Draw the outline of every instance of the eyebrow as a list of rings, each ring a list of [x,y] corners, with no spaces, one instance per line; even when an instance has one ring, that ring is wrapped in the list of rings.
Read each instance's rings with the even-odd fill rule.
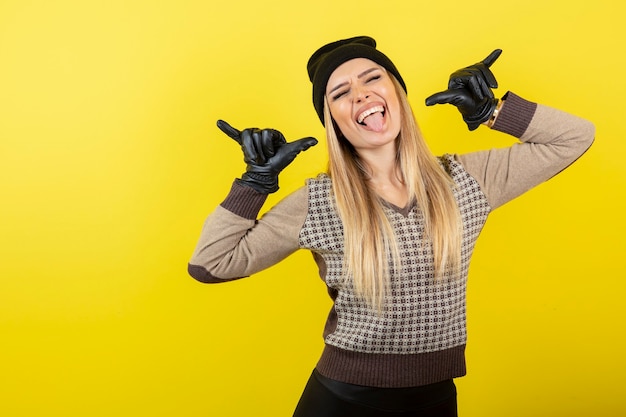
[[[362,78],[368,74],[372,72],[381,69],[378,67],[373,67],[364,71],[357,76],[357,78]],[[348,84],[347,82],[344,82],[339,84],[326,93],[329,95],[340,88]]]

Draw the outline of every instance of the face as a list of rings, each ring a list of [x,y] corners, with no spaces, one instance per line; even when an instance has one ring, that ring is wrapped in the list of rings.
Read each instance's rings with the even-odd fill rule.
[[[401,125],[400,103],[393,83],[385,68],[368,59],[362,58],[357,58],[345,62],[332,73],[327,84],[326,96],[330,112],[340,131],[357,150],[372,149],[387,145],[395,146],[395,140],[399,134]]]

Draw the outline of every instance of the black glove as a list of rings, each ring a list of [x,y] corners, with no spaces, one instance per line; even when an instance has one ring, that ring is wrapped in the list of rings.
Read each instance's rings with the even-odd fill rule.
[[[437,104],[453,104],[460,112],[470,131],[475,130],[482,123],[490,119],[498,103],[491,89],[499,87],[495,77],[489,68],[501,54],[502,49],[496,49],[484,60],[471,66],[455,71],[450,76],[447,90],[433,94],[426,99],[426,105],[431,106]]]
[[[244,154],[244,161],[247,165],[246,171],[238,181],[254,189],[260,193],[267,194],[272,193],[278,190],[278,174],[288,165],[292,162],[299,153],[317,144],[317,139],[310,137],[287,143],[282,133],[273,129],[262,129],[252,128],[239,131],[222,120],[218,120],[217,125],[224,133],[240,144]]]

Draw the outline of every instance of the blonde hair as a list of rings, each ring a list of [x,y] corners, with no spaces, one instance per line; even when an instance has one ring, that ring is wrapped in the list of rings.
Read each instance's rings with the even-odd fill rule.
[[[367,183],[368,173],[367,168],[347,139],[338,136],[325,98],[324,113],[329,155],[328,172],[332,180],[334,201],[344,229],[344,268],[347,279],[352,278],[356,294],[362,297],[375,309],[382,311],[386,294],[389,290],[390,276],[393,270],[399,271],[401,264],[393,228],[385,214],[381,200]],[[462,227],[458,207],[452,191],[455,184],[429,149],[420,131],[406,95],[395,77],[389,74],[393,82],[401,105],[402,123],[399,136],[396,140],[398,163],[403,181],[407,188],[410,203],[416,201],[424,220],[426,244],[430,244],[434,260],[434,280],[453,274],[460,265]]]

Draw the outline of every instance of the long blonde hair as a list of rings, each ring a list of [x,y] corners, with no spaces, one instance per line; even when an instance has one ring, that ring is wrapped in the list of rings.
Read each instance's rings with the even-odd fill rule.
[[[371,306],[380,312],[389,289],[391,272],[400,270],[401,262],[393,228],[385,214],[381,200],[367,183],[368,173],[367,168],[352,145],[344,138],[340,138],[331,117],[328,105],[325,99],[324,114],[329,154],[328,173],[332,180],[336,208],[343,223],[345,255],[344,259],[345,277],[352,277],[356,294],[364,298]],[[460,264],[462,227],[458,208],[452,189],[455,184],[429,149],[420,131],[405,92],[393,75],[389,74],[395,86],[396,93],[400,100],[402,119],[400,134],[396,140],[397,158],[403,182],[407,187],[409,202],[416,201],[424,220],[426,244],[430,243],[434,260],[434,280],[454,273]]]

